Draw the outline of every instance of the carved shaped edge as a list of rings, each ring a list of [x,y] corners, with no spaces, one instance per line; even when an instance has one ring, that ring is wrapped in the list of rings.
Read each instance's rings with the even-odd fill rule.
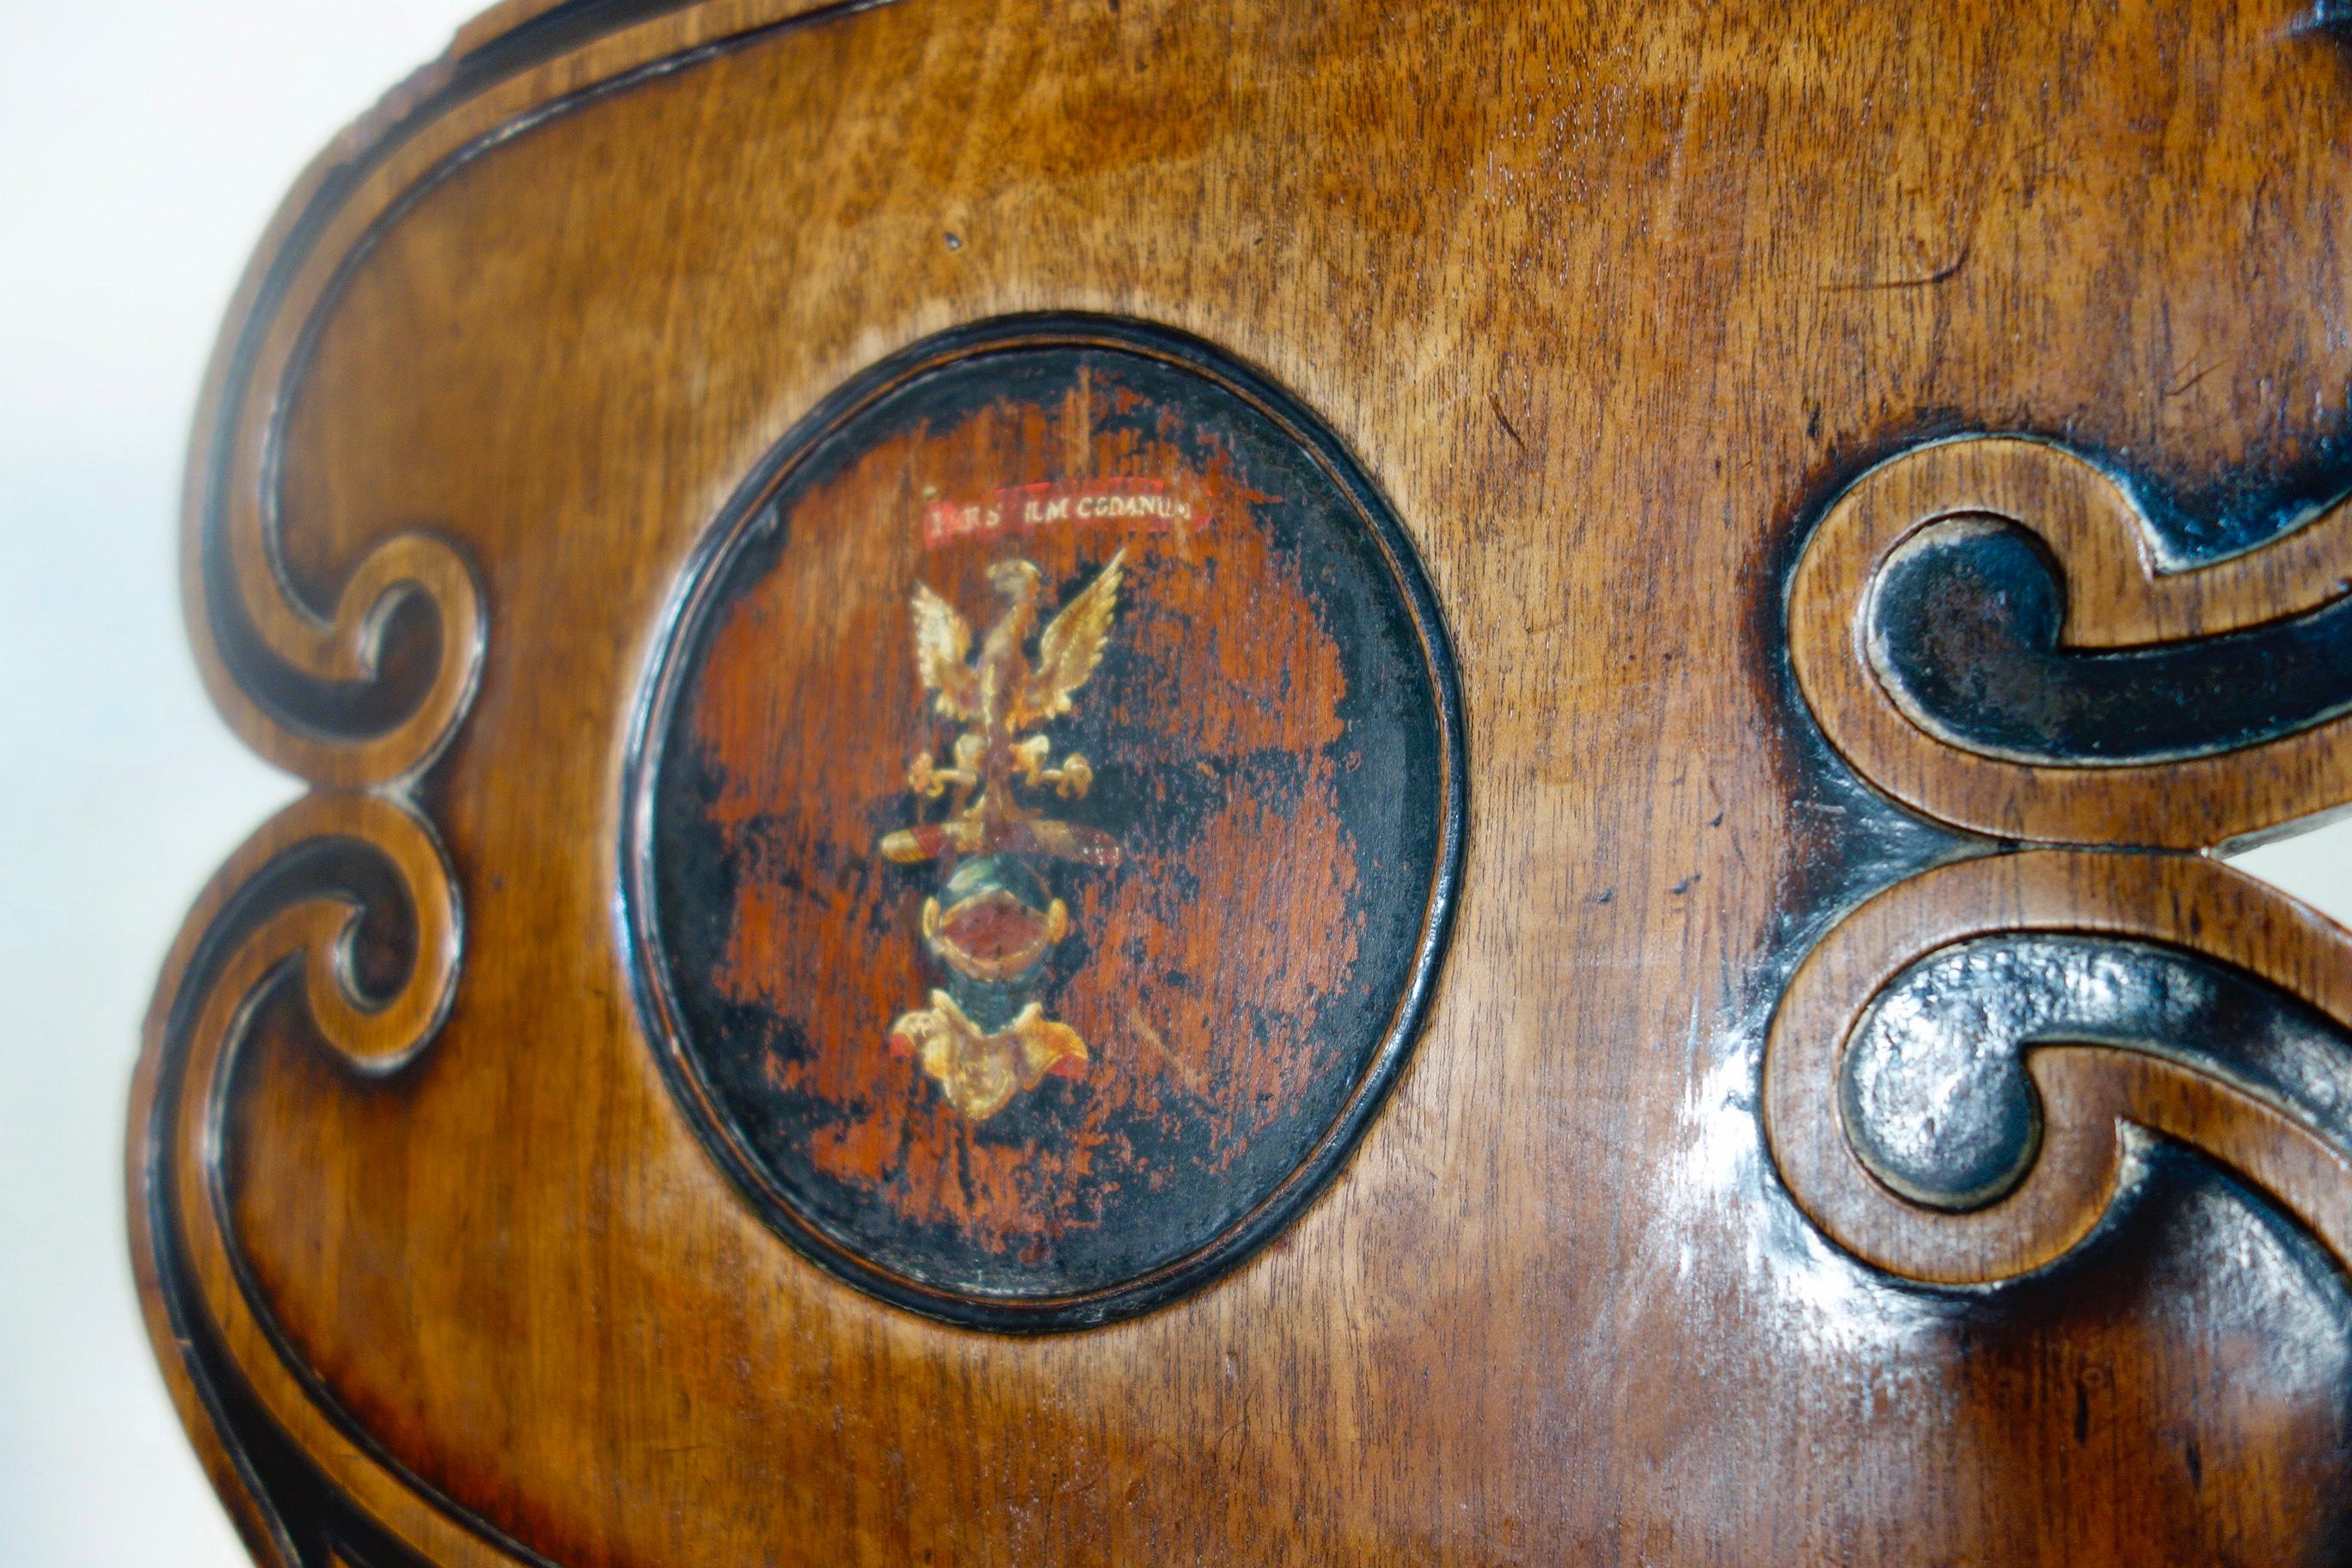
[[[278,542],[277,461],[290,395],[320,327],[369,238],[425,189],[512,132],[665,70],[702,51],[739,45],[776,28],[868,8],[881,0],[712,0],[685,8],[610,0],[547,11],[420,72],[310,166],[279,210],[239,285],[201,391],[183,504],[184,610],[208,690],[228,723],[262,756],[321,786],[352,788],[401,782],[427,764],[468,700],[478,665],[481,608],[468,565],[446,542],[421,532],[395,532],[357,563],[327,607],[310,605],[287,577]],[[421,598],[434,611],[430,628],[402,607]]]
[[[474,567],[450,542],[425,531],[394,531],[354,563],[326,609],[307,603],[285,573],[277,539],[277,448],[293,385],[356,256],[424,190],[509,133],[695,57],[790,26],[867,8],[886,0],[716,0],[688,6],[646,0],[581,0],[502,8],[461,34],[452,52],[415,74],[311,163],[274,216],[233,298],[201,392],[183,502],[184,610],[205,684],[226,721],[256,752],[318,789],[266,826],[232,857],[196,902],[164,968],[148,1021],[129,1111],[127,1188],[132,1260],[152,1341],[184,1426],[251,1551],[278,1564],[538,1562],[402,1471],[337,1410],[246,1288],[218,1184],[221,1095],[249,1019],[299,976],[310,1021],[352,1071],[395,1071],[429,1043],[454,992],[459,960],[458,897],[448,864],[407,794],[460,723],[476,688],[486,636],[486,608]],[[373,924],[409,954],[400,977],[362,975],[356,933]]]
[[[2195,853],[2352,800],[2352,719],[2322,657],[2287,698],[2262,690],[2272,654],[2338,636],[2352,552],[2352,504],[2339,500],[2271,544],[2193,569],[2163,559],[2146,518],[2123,487],[2088,461],[2046,441],[1987,436],[1929,443],[1872,468],[1833,500],[1800,557],[1787,594],[1789,648],[1797,688],[1835,750],[1871,783],[1928,817],[2005,838],[2084,847],[1990,857],[1930,869],[1881,892],[1833,926],[1798,967],[1775,1010],[1764,1057],[1767,1140],[1791,1195],[1825,1235],[1874,1266],[1932,1284],[1980,1285],[2043,1267],[2089,1236],[2134,1173],[2139,1140],[2168,1135],[2229,1165],[2296,1216],[2352,1270],[2352,1145],[2326,1106],[2277,1077],[2122,1026],[1996,1041],[1978,1019],[1972,1062],[1938,1083],[1906,1062],[1904,1087],[1864,1095],[1849,1071],[1852,1049],[1887,1007],[1917,1009],[1927,963],[1965,963],[1965,942],[2015,960],[2036,932],[2154,945],[2142,969],[2210,962],[2276,993],[2270,1026],[2315,1009],[2331,1058],[2352,1050],[2352,935],[2262,883]],[[1921,1091],[1951,1097],[1933,1138],[1896,1152],[1869,1121]],[[2181,711],[2150,718],[2134,684],[2153,676]]]
[[[1872,783],[1925,816],[1981,833],[2022,841],[2201,848],[2264,832],[2352,798],[2352,716],[2325,693],[2295,717],[2233,726],[2225,712],[2213,720],[2213,743],[2158,760],[2108,761],[2088,752],[2063,762],[2021,757],[2012,746],[1959,732],[1945,715],[1926,712],[1903,677],[1888,679],[1879,597],[1902,552],[1942,529],[2015,524],[2046,549],[2063,584],[2063,616],[2056,653],[2085,654],[2229,637],[2308,616],[2345,598],[2344,563],[2352,562],[2352,506],[2341,501],[2268,546],[2189,570],[2159,560],[2145,517],[2122,487],[2090,462],[2046,441],[1978,436],[1916,447],[1865,473],[1831,505],[1800,559],[1787,595],[1789,647],[1798,687],[1835,749]],[[2000,698],[1980,680],[1957,700],[1982,711]],[[2229,675],[2217,647],[2203,660],[2208,681]],[[2084,692],[2040,691],[2033,702],[2081,701]],[[2250,693],[2262,673],[2241,664],[2233,676]],[[2200,658],[2194,647],[2172,650],[2173,665]]]
[[[340,1542],[378,1534],[439,1562],[482,1561],[487,1535],[461,1525],[343,1419],[247,1288],[221,1181],[223,1116],[240,1047],[258,1011],[294,990],[321,1043],[356,1074],[397,1072],[430,1043],[455,994],[462,925],[456,886],[432,830],[404,801],[374,794],[317,794],[296,802],[243,845],[208,886],[175,946],[149,1017],[131,1102],[129,1225],[144,1311],[172,1389],[207,1467],[254,1552],[266,1562],[310,1565]]]
[[[2003,1196],[1962,1212],[1905,1198],[1870,1172],[1846,1123],[1839,1085],[1845,1053],[1874,1003],[1918,961],[1972,938],[2030,932],[2081,933],[2162,945],[2218,962],[2304,1002],[2352,1037],[2352,936],[2261,882],[2203,857],[2056,848],[1967,860],[1929,870],[1876,895],[1832,929],[1795,972],[1769,1030],[1762,1097],[1769,1145],[1792,1197],[1826,1236],[1874,1267],[1929,1283],[1978,1286],[2013,1277],[2053,1262],[2093,1232],[2133,1172],[2135,1128],[2174,1138],[2230,1167],[2299,1219],[2352,1271],[2352,1158],[2307,1109],[2232,1076],[2123,1045],[2049,1045],[2030,1052],[2025,1064],[2040,1100],[2040,1145]]]

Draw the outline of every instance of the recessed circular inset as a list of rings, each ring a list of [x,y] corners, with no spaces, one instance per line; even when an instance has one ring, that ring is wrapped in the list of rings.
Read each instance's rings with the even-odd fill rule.
[[[934,338],[864,374],[803,422],[748,481],[690,563],[641,709],[629,773],[624,909],[640,1000],[676,1092],[707,1145],[785,1240],[852,1283],[901,1306],[976,1327],[1068,1329],[1145,1310],[1207,1279],[1276,1232],[1338,1169],[1402,1065],[1444,944],[1463,826],[1462,737],[1451,658],[1429,589],[1402,531],[1346,452],[1294,401],[1191,338],[1124,322],[1066,317],[1007,319]]]

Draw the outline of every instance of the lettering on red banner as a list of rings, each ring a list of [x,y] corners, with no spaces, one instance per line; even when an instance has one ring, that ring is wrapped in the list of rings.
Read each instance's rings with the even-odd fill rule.
[[[1000,488],[989,500],[970,502],[931,501],[922,514],[925,548],[936,549],[962,541],[1100,523],[1118,523],[1129,531],[1199,531],[1212,521],[1206,508],[1158,478],[1129,478],[1056,481]]]

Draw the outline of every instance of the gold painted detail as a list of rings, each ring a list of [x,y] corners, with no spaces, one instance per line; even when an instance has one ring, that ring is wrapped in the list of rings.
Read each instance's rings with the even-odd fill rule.
[[[1042,574],[1034,563],[1016,557],[999,562],[990,572],[991,584],[1008,603],[971,663],[971,627],[945,599],[926,584],[917,584],[910,601],[917,665],[938,715],[966,726],[951,746],[951,764],[942,768],[928,749],[915,758],[908,773],[908,788],[924,800],[950,795],[950,814],[944,823],[893,832],[880,841],[885,858],[906,864],[1008,849],[1036,849],[1051,856],[1097,864],[1116,863],[1117,848],[1093,830],[1044,819],[1019,801],[1016,787],[1048,788],[1064,799],[1082,799],[1093,786],[1093,764],[1075,752],[1055,763],[1047,737],[1023,733],[1072,710],[1074,697],[1100,663],[1117,606],[1125,558],[1123,548],[1042,630],[1034,658],[1026,646],[1038,620]]]
[[[975,1121],[987,1120],[1008,1104],[1015,1093],[1034,1089],[1048,1073],[1080,1077],[1089,1058],[1085,1041],[1069,1026],[1045,1017],[1042,1004],[1030,1001],[1005,1028],[991,1034],[981,1030],[946,991],[934,990],[929,1007],[903,1015],[892,1026],[890,1043],[895,1052],[912,1055],[952,1106]]]
[[[912,759],[906,784],[920,802],[946,800],[944,817],[887,833],[877,847],[890,862],[942,866],[942,885],[923,902],[919,929],[928,950],[946,972],[929,1005],[897,1018],[887,1037],[894,1053],[914,1057],[954,1109],[975,1121],[987,1120],[1051,1073],[1079,1077],[1089,1058],[1087,1045],[1073,1028],[1047,1017],[1037,995],[1049,954],[1074,929],[1067,906],[1046,883],[1045,866],[1057,861],[1108,868],[1121,858],[1117,843],[1097,828],[1046,816],[1025,797],[1046,792],[1064,801],[1084,800],[1096,784],[1094,763],[1076,750],[1057,758],[1043,725],[1073,710],[1074,700],[1102,662],[1118,605],[1127,556],[1123,548],[1040,629],[1043,573],[1017,555],[996,562],[987,577],[1005,605],[974,655],[972,627],[940,593],[919,582],[909,597],[915,659],[934,714],[959,725],[946,766],[928,749]]]

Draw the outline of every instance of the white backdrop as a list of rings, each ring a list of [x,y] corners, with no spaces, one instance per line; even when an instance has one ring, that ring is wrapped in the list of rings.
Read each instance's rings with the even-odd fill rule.
[[[436,51],[475,0],[79,0],[73,5],[13,0],[0,57],[0,994],[9,1006],[0,1037],[0,1561],[19,1568],[207,1567],[246,1561],[178,1429],[139,1326],[121,1218],[122,1106],[149,986],[188,900],[232,846],[293,793],[289,782],[248,757],[217,722],[199,688],[180,631],[173,533],[182,445],[201,365],[236,276],[279,195],[309,155],[383,89]],[[2352,823],[2261,850],[2243,862],[2338,915],[2352,912]]]

